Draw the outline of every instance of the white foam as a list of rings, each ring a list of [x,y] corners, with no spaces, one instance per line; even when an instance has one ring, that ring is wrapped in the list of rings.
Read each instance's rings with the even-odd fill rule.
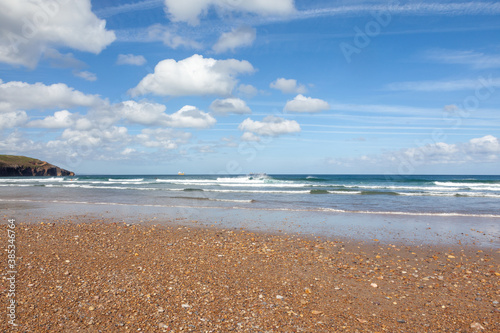
[[[145,179],[144,178],[134,179],[117,179],[109,178],[108,181],[111,182],[141,182]]]

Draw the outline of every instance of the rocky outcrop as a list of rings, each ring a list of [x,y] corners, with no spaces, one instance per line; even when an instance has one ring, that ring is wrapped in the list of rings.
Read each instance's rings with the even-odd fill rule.
[[[75,176],[73,172],[60,168],[47,162],[36,159],[23,156],[5,155],[0,155],[0,177],[32,176]]]

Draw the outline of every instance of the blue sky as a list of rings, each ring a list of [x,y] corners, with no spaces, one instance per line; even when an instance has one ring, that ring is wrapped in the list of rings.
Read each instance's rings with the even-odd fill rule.
[[[123,1],[9,0],[0,3],[0,153],[26,155],[49,161],[81,174],[124,174],[219,173],[224,174],[256,172],[281,173],[499,174],[500,160],[500,3],[476,1],[322,1],[163,0]]]

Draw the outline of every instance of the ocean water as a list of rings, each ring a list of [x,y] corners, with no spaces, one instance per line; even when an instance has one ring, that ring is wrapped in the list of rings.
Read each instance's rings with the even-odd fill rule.
[[[377,221],[379,228],[383,221],[392,221],[396,224],[405,223],[407,227],[400,232],[408,231],[408,226],[423,225],[433,221],[433,227],[446,225],[449,230],[459,234],[478,228],[488,229],[490,237],[489,242],[497,243],[500,232],[500,176],[429,176],[353,175],[278,175],[253,174],[236,176],[218,175],[135,175],[131,176],[93,175],[70,177],[26,178],[0,178],[0,208],[32,209],[36,207],[79,207],[80,213],[86,209],[96,211],[100,206],[113,207],[115,212],[167,213],[175,217],[223,219],[258,220],[269,225],[278,220],[291,219],[310,220],[312,231],[325,230],[335,229],[342,219],[342,225],[363,226]]]

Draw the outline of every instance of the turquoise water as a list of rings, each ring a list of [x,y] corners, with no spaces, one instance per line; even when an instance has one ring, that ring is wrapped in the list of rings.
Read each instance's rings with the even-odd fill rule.
[[[474,244],[496,246],[500,244],[500,176],[432,176],[336,175],[275,175],[254,174],[233,176],[221,175],[134,175],[130,176],[104,175],[88,175],[69,177],[0,178],[0,207],[15,215],[48,216],[89,213],[140,221],[146,216],[173,219],[204,221],[208,224],[216,221],[230,227],[242,227],[267,231],[278,230],[297,231],[323,235],[345,235],[357,238],[402,238],[418,240],[426,238],[434,242],[443,242],[443,235],[451,239],[465,241],[473,239]]]
[[[55,201],[130,204],[201,207],[233,207],[251,209],[323,211],[374,214],[390,214],[500,217],[500,176],[413,176],[409,177],[370,175],[251,175],[229,176],[206,175],[184,176],[160,176],[142,175],[124,176],[103,175],[93,176],[38,178],[0,178],[0,188],[4,194],[9,190],[13,194],[0,197],[5,200],[22,193],[23,200],[39,200],[42,192],[42,200]]]

